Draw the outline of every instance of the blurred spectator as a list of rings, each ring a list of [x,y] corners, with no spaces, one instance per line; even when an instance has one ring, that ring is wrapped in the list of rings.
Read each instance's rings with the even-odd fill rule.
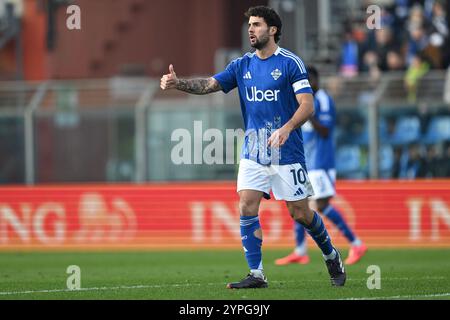
[[[380,71],[378,57],[374,51],[369,51],[365,53],[363,60],[363,71],[367,71],[371,80],[377,80],[380,78],[381,74],[381,69]]]
[[[366,42],[362,62],[361,71],[368,72],[371,79],[374,80],[379,80],[382,71],[387,69],[387,53],[390,49],[391,33],[390,29],[382,27],[384,28],[377,30],[370,33]]]
[[[409,14],[409,1],[407,0],[396,0],[395,3],[394,15],[399,23],[400,24],[406,20]]]
[[[443,171],[441,175],[439,176],[443,177],[450,178],[450,142],[448,141],[447,141],[444,146],[444,152],[442,160],[442,165]]]
[[[358,71],[359,61],[359,51],[358,44],[354,38],[353,34],[351,29],[347,29],[345,33],[345,39],[343,43],[341,49],[341,60],[340,73],[344,76],[351,77],[357,75]]]
[[[425,21],[423,9],[421,5],[417,4],[410,9],[409,17],[407,22],[407,26],[406,26],[408,30],[411,30],[415,28],[419,27],[423,28],[425,25]]]
[[[394,157],[392,171],[392,178],[400,178],[401,171],[402,167],[402,149],[398,147],[397,147],[393,149],[394,153]]]
[[[393,50],[390,50],[387,54],[387,67],[389,71],[400,71],[405,70],[405,64],[402,56],[401,53]]]
[[[383,71],[385,71],[388,69],[387,64],[387,52],[397,49],[394,44],[392,40],[392,31],[389,27],[385,26],[383,28],[375,31],[376,46],[374,49],[377,55],[379,68]]]
[[[445,11],[444,4],[440,1],[435,1],[433,6],[431,22],[429,29],[429,37],[430,45],[432,52],[430,55],[433,59],[435,67],[440,68],[447,64],[448,57],[449,41],[449,29]]]
[[[392,136],[393,135],[395,131],[396,121],[395,117],[387,117],[386,120],[386,132],[388,136]]]
[[[431,36],[433,41],[435,41],[437,46],[441,45],[447,40],[449,36],[449,32],[446,14],[445,8],[442,2],[437,0],[433,6],[433,14],[431,22]]]
[[[387,7],[383,7],[381,11],[381,22],[382,26],[387,27],[392,30],[395,24],[395,16],[389,12],[386,8]]]
[[[408,93],[408,101],[411,103],[415,103],[417,99],[417,86],[421,78],[428,72],[430,68],[429,64],[422,55],[417,55],[412,58],[411,66],[409,66],[405,76],[405,81],[404,79],[406,89]]]
[[[424,9],[424,16],[429,20],[431,20],[433,13],[433,7],[436,2],[442,0],[423,0],[419,2],[421,3],[421,4]]]
[[[409,37],[406,56],[406,62],[409,67],[412,63],[412,60],[421,52],[428,46],[428,39],[426,35],[425,30],[422,26],[412,26],[409,30]]]
[[[442,174],[441,169],[439,168],[441,164],[441,158],[440,158],[438,153],[437,146],[435,145],[432,145],[428,146],[426,151],[426,155],[423,168],[419,175],[425,177],[429,178],[438,177]]]
[[[437,145],[432,145],[427,148],[427,152],[425,161],[424,176],[428,178],[439,178],[450,177],[450,142]]]
[[[407,159],[406,163],[403,163],[401,169],[400,174],[400,178],[409,179],[413,179],[418,178],[424,176],[425,166],[426,165],[421,153],[421,148],[419,144],[414,143],[409,146],[407,155]]]
[[[445,17],[447,24],[447,32],[448,30],[446,41],[443,47],[442,46],[443,56],[443,67],[445,68],[450,67],[450,0],[446,0],[446,2],[444,6],[443,4]]]
[[[414,113],[418,116],[420,124],[420,134],[423,138],[424,137],[426,136],[429,129],[429,127],[433,114],[429,108],[428,104],[424,102],[420,102],[416,107],[416,110],[418,110]]]

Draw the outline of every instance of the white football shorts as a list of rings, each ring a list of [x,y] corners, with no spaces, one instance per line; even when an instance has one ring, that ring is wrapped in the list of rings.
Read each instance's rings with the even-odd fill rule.
[[[314,192],[313,200],[331,197],[336,194],[335,188],[336,174],[336,169],[325,170],[319,169],[321,170],[311,170],[308,172],[310,179]]]
[[[253,190],[260,191],[268,195],[272,192],[276,200],[295,201],[299,201],[314,195],[313,189],[307,173],[300,163],[285,165],[276,165],[264,166],[252,160],[246,159],[240,159],[237,187],[237,191],[246,190]]]

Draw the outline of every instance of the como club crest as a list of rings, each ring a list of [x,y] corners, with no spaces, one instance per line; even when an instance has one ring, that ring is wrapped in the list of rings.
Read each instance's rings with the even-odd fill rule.
[[[274,79],[274,80],[278,80],[281,76],[282,74],[280,70],[279,69],[275,69],[271,74]]]

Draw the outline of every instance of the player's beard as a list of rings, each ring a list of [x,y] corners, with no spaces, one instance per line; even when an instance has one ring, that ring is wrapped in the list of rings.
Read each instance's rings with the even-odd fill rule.
[[[256,41],[252,44],[250,45],[254,48],[258,50],[261,50],[266,47],[270,39],[270,37],[268,33],[263,35],[259,38],[256,37]]]

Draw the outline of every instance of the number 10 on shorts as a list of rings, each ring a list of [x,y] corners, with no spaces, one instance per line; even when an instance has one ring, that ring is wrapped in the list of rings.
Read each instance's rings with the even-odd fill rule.
[[[306,175],[305,171],[301,168],[297,170],[293,169],[289,171],[292,173],[294,181],[294,184],[297,185],[300,183],[300,184],[304,184],[306,181]]]

